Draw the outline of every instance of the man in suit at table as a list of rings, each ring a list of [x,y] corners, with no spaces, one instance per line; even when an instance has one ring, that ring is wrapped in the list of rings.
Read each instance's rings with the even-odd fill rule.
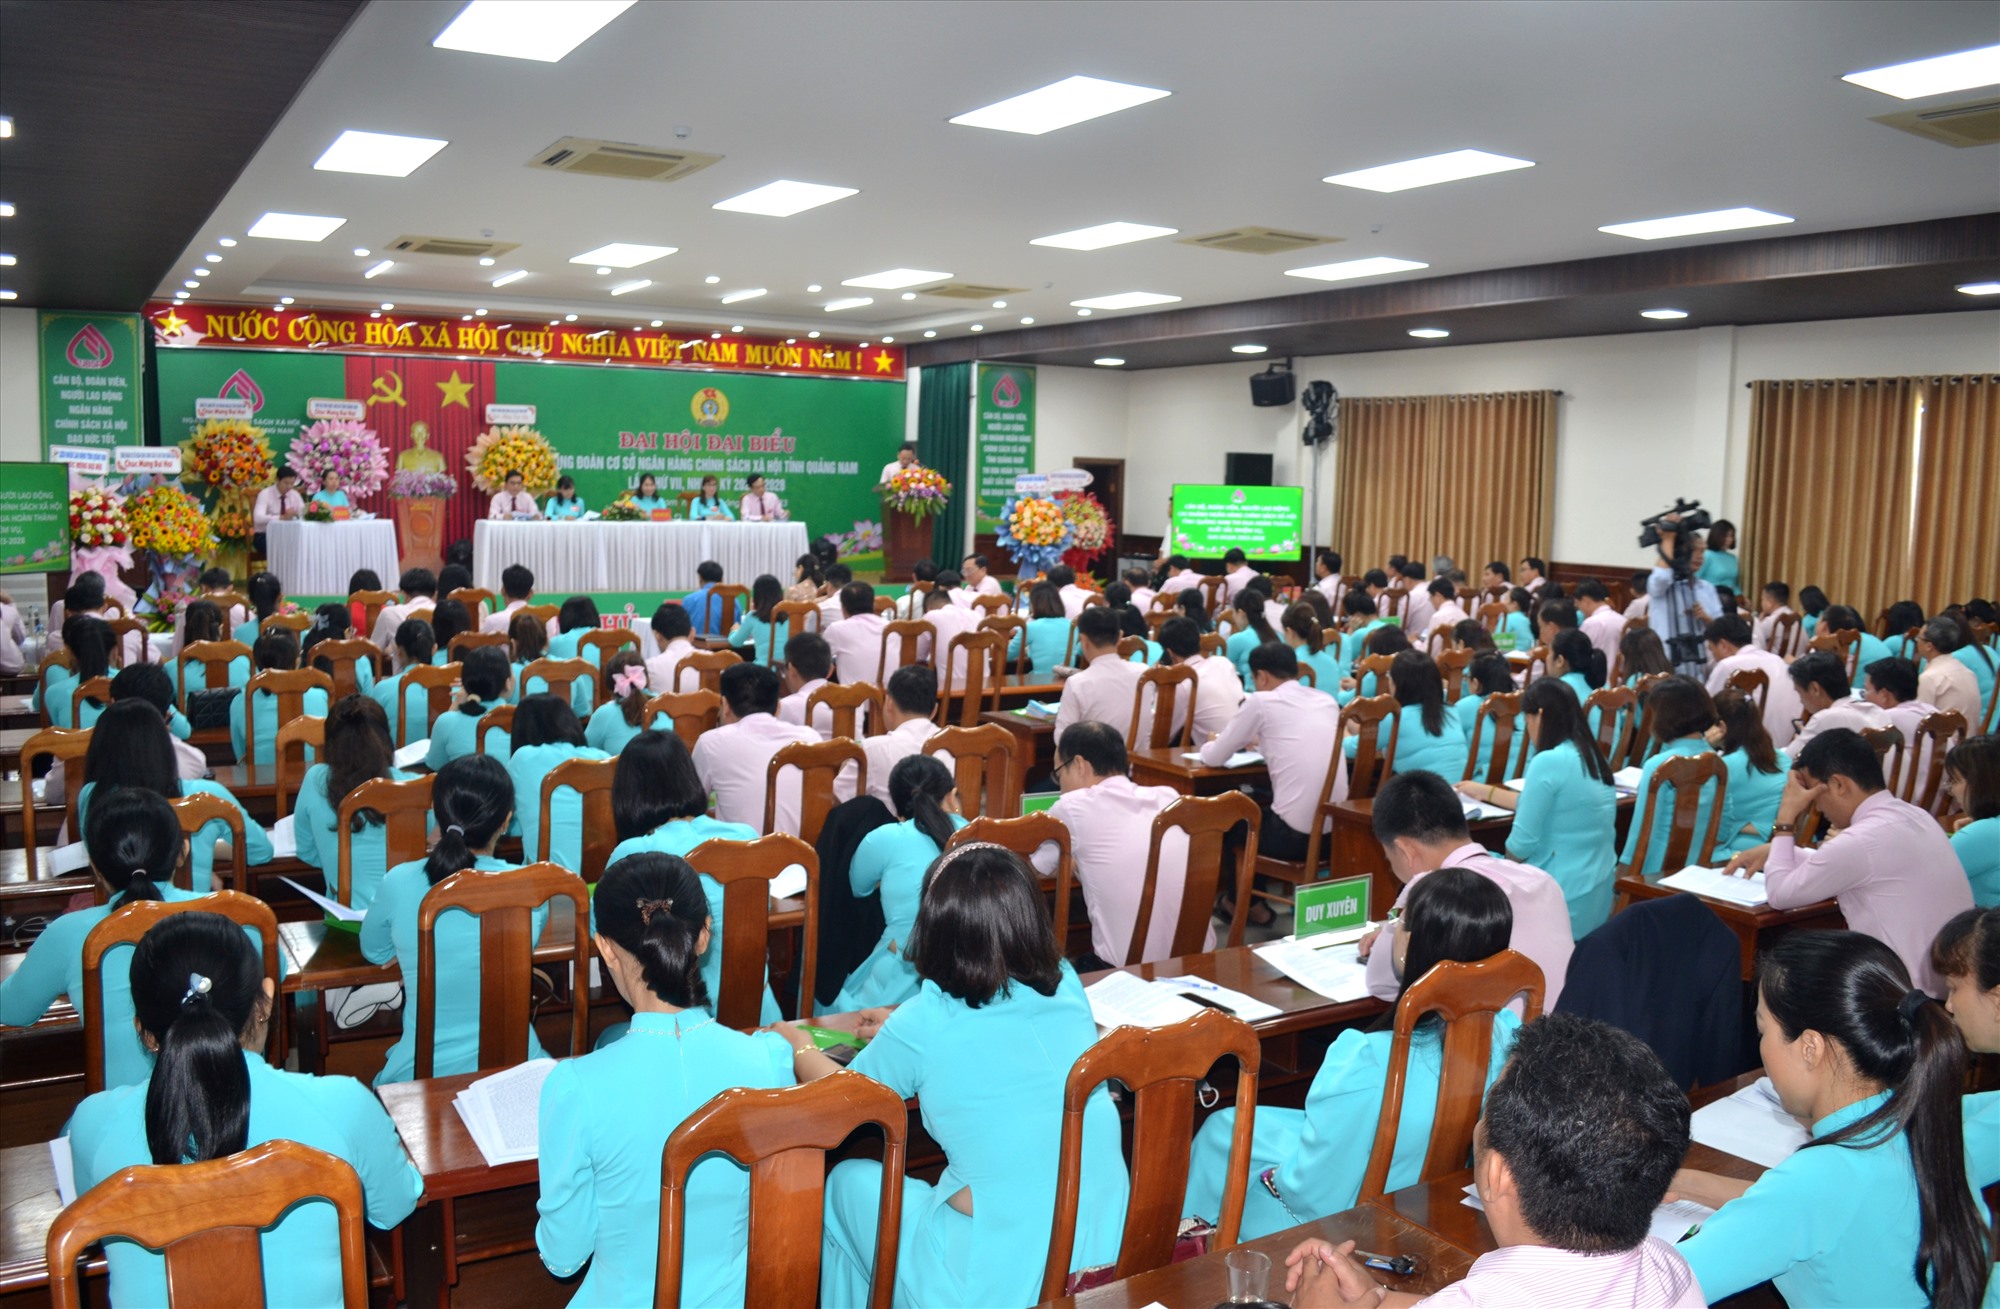
[[[779,498],[768,490],[765,477],[761,474],[751,474],[746,483],[747,492],[740,501],[740,517],[743,522],[770,522],[783,521],[789,518],[789,514]]]
[[[758,663],[738,663],[723,670],[720,680],[723,703],[721,725],[700,734],[691,756],[702,785],[715,796],[715,815],[720,821],[742,823],[763,832],[767,766],[779,750],[795,742],[816,743],[822,738],[811,728],[777,719],[780,684],[777,673]],[[780,773],[772,831],[799,834],[801,775],[794,768]]]
[[[1081,721],[1097,721],[1110,725],[1123,735],[1131,723],[1142,667],[1118,656],[1117,646],[1122,634],[1117,616],[1103,604],[1083,610],[1075,624],[1083,665],[1065,679],[1055,724],[1057,741],[1068,727]]]
[[[497,520],[533,520],[542,517],[533,496],[525,492],[524,476],[518,471],[511,471],[506,474],[502,490],[494,494],[490,503],[488,517]]]
[[[823,635],[833,657],[835,673],[843,685],[870,683],[880,686],[900,664],[900,643],[894,644],[885,652],[882,647],[882,632],[887,620],[874,609],[875,593],[872,585],[865,582],[850,582],[841,588],[839,596],[843,617],[825,628]]]
[[[1703,634],[1712,663],[1706,685],[1711,696],[1719,695],[1738,671],[1764,672],[1768,683],[1762,718],[1774,746],[1782,750],[1792,742],[1804,706],[1784,660],[1770,651],[1753,646],[1751,627],[1741,616],[1729,615],[1711,621]]]

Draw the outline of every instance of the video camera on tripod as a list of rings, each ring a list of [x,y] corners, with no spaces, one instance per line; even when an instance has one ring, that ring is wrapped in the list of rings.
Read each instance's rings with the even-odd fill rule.
[[[1659,546],[1662,540],[1661,529],[1663,525],[1674,534],[1674,551],[1670,565],[1677,578],[1685,579],[1692,576],[1693,533],[1708,528],[1712,521],[1710,514],[1701,508],[1699,501],[1688,501],[1677,499],[1672,509],[1642,520],[1638,545],[1643,548]]]

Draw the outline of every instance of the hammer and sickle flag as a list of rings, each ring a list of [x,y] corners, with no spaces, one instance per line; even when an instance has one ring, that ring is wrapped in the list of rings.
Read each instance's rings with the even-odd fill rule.
[[[400,407],[406,406],[401,375],[390,371],[372,380],[372,393],[366,402],[367,406],[371,407],[380,402],[392,403]]]

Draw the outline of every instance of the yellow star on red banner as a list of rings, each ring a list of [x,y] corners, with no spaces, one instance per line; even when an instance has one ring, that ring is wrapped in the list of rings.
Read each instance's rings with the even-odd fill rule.
[[[447,380],[436,383],[444,396],[441,407],[449,407],[456,404],[470,409],[468,394],[473,389],[474,383],[470,381],[460,381],[458,370],[454,369]]]
[[[157,320],[160,330],[166,335],[171,336],[180,332],[186,325],[186,320],[180,318],[175,310],[169,309],[164,317]]]
[[[875,368],[878,373],[888,373],[892,371],[894,362],[893,358],[884,350],[874,357]]]

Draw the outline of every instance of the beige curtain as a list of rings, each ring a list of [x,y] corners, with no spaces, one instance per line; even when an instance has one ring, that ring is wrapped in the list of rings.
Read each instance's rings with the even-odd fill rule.
[[[1424,559],[1442,551],[1471,572],[1488,560],[1548,555],[1552,532],[1557,392],[1539,392],[1351,399],[1342,404],[1333,536],[1351,573],[1376,566],[1392,552]]]
[[[2000,592],[2000,374],[1923,379],[1918,433],[1908,586],[1904,593],[1920,602],[1929,614],[1951,603]]]

